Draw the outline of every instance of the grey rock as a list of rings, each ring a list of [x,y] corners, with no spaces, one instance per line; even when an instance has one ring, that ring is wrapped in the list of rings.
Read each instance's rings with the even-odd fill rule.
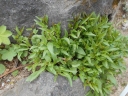
[[[113,11],[112,4],[113,0],[0,0],[0,25],[4,24],[5,25],[10,29],[13,31],[13,29],[17,26],[21,27],[22,26],[28,27],[32,26],[34,22],[33,19],[35,19],[35,16],[41,16],[48,15],[49,17],[49,25],[51,25],[55,23],[61,22],[62,28],[63,29],[67,28],[67,20],[71,19],[73,15],[75,15],[82,12],[90,13],[93,11],[97,12],[95,13],[105,14],[107,15],[113,13]],[[23,34],[27,35],[30,33],[25,33]]]
[[[85,95],[89,89],[89,87],[85,87],[87,88],[85,90],[80,80],[79,79],[75,81],[73,81],[73,85],[71,88],[66,78],[59,76],[58,77],[56,83],[54,80],[54,75],[51,75],[53,74],[47,72],[43,72],[35,81],[31,82],[27,82],[25,78],[17,82],[13,89],[6,90],[6,91],[1,94],[1,96],[85,96]]]

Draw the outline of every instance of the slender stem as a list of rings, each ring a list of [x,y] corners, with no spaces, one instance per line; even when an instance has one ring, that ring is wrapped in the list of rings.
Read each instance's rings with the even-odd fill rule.
[[[7,72],[0,76],[0,79],[5,76],[15,71],[16,70],[18,70],[24,67],[31,65],[32,64],[25,64],[27,65],[23,65],[16,68],[14,68],[8,72]]]

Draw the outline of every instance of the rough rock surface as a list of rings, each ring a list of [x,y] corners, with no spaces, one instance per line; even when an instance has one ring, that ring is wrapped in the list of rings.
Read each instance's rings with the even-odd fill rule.
[[[75,81],[73,81],[73,85],[71,88],[66,78],[60,76],[58,77],[56,82],[54,81],[54,77],[51,73],[45,72],[43,72],[40,76],[39,78],[34,81],[30,83],[25,81],[27,79],[23,79],[17,82],[14,88],[12,89],[7,90],[1,94],[0,95],[1,96],[85,96],[85,95],[89,89],[87,86],[85,91],[83,87],[81,81],[79,79]]]
[[[93,11],[97,13],[109,15],[109,14],[113,13],[112,4],[113,0],[0,0],[0,25],[6,25],[9,29],[13,31],[13,29],[17,26],[21,27],[23,26],[28,27],[32,26],[34,22],[33,19],[35,19],[35,16],[41,16],[48,15],[49,17],[49,24],[51,25],[58,22],[61,22],[62,28],[65,29],[67,25],[67,20],[71,19],[73,15],[75,15],[82,12],[90,13]],[[43,73],[38,79],[33,82],[30,83],[25,81],[25,79],[18,81],[14,88],[4,92],[5,93],[0,94],[0,96],[85,96],[83,95],[87,92],[84,89],[80,80],[77,80],[73,82],[73,87],[70,87],[67,80],[65,78],[61,77],[58,78],[57,82],[54,82],[53,77],[54,76],[49,73]],[[25,33],[23,34],[27,35],[30,33]]]
[[[35,16],[41,16],[48,15],[50,19],[49,22],[49,24],[53,24],[59,22],[61,22],[63,30],[65,28],[66,28],[67,23],[68,22],[66,21],[73,17],[72,16],[78,13],[85,12],[89,13],[93,11],[94,11],[97,13],[103,14],[107,14],[107,15],[112,13],[113,11],[112,4],[113,0],[0,0],[0,25],[4,24],[5,25],[10,29],[12,30],[17,26],[21,27],[22,26],[30,27],[33,23],[34,22],[33,19],[35,19]],[[26,35],[30,33],[25,33]]]

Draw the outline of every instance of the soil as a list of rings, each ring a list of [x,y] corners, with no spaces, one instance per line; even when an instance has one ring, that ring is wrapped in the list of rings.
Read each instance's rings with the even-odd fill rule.
[[[124,8],[127,3],[127,10],[128,10],[128,1],[124,0],[125,1],[121,2],[120,6],[115,17],[112,21],[113,24],[116,29],[120,30],[121,34],[125,35],[125,36],[127,35],[128,37],[128,11],[124,11],[126,10],[123,10],[123,6]],[[20,79],[23,78],[27,77],[30,73],[31,72],[29,72],[24,68],[26,67],[23,67],[19,69],[19,74],[17,76],[13,76],[10,74],[7,75],[2,77],[1,79],[0,77],[0,94],[5,90],[9,88],[13,88],[15,83]],[[117,86],[113,87],[113,88],[112,92],[110,96],[119,96],[124,89],[125,87],[128,83],[128,58],[125,58],[126,64],[126,71],[120,75],[116,77],[118,84]],[[11,70],[16,68],[14,67],[18,67],[17,63],[16,65],[15,62],[17,60],[15,60],[11,62],[4,62],[4,65],[5,63],[7,68],[5,73],[9,72]],[[126,95],[127,96],[128,96],[128,94]]]

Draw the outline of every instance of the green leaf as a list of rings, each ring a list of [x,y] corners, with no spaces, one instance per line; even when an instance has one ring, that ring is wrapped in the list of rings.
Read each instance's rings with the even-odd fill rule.
[[[57,59],[57,56],[54,54],[53,43],[49,42],[48,41],[47,47],[52,56],[53,59],[56,63]]]
[[[95,96],[95,94],[91,91],[93,90],[89,90],[85,96]]]
[[[79,77],[77,76],[73,76],[73,80],[77,80]]]
[[[6,26],[2,25],[1,27],[0,25],[0,34],[3,34],[6,30]]]
[[[45,69],[45,67],[41,67],[43,68],[40,68],[40,70],[33,72],[26,80],[26,81],[30,81],[30,82],[36,79]]]
[[[54,54],[53,45],[53,43],[49,42],[48,41],[47,47],[51,54]]]
[[[70,33],[71,37],[76,38],[78,38],[76,35],[72,34],[71,35]]]
[[[6,26],[2,25],[1,27],[0,25],[0,46],[1,44],[2,43],[7,45],[10,44],[10,41],[8,37],[12,35],[11,31],[7,30],[6,31]]]
[[[57,74],[54,68],[54,65],[51,63],[52,64],[48,65],[47,70],[55,75],[57,75]]]
[[[116,51],[120,49],[118,48],[112,48],[108,49],[109,53],[111,51]]]
[[[23,61],[21,62],[22,64],[23,65],[27,64],[27,61]]]
[[[103,28],[109,28],[111,26],[105,25],[103,26],[101,27]]]
[[[0,40],[0,46],[1,44],[2,43],[8,45],[10,44],[10,40],[8,38],[4,37],[2,37],[0,36],[1,37]]]
[[[104,41],[103,44],[107,46],[110,46],[108,42]]]
[[[2,59],[5,60],[7,60],[12,61],[15,56],[17,55],[15,50],[13,49],[15,48],[10,47],[8,50],[4,49],[1,51],[2,55]]]
[[[19,36],[20,35],[22,34],[18,27],[17,28],[17,25],[15,29]]]
[[[82,59],[84,56],[85,55],[78,54],[77,57],[78,59]]]
[[[91,62],[91,58],[87,56],[86,58],[89,64],[93,63]]]
[[[113,61],[108,55],[102,54],[102,56],[106,58],[112,63],[113,63]]]
[[[80,66],[80,62],[79,62],[75,60],[73,61],[72,61],[71,65],[73,66],[71,67],[76,67],[76,68]]]
[[[2,64],[0,64],[0,75],[4,73],[6,69],[4,65]]]
[[[114,85],[117,85],[117,82],[114,76],[112,75],[107,75],[107,79],[111,81]]]
[[[28,58],[31,59],[35,58],[35,57],[37,53],[31,53]]]
[[[105,61],[103,63],[104,67],[108,69],[109,68],[108,63],[109,62]]]
[[[30,81],[30,82],[37,78],[40,74],[42,72],[39,71],[37,71],[33,73],[26,79],[26,81]]]
[[[69,55],[66,51],[62,50],[60,51],[65,55],[69,56]]]
[[[79,76],[81,81],[84,83],[85,81],[85,76],[84,72],[80,72]]]
[[[77,72],[77,68],[68,68],[70,69],[61,67],[60,70],[66,72],[70,72],[74,74],[78,73]]]
[[[65,40],[70,46],[70,39],[65,37],[61,39]]]
[[[91,32],[87,32],[89,33],[86,33],[86,35],[91,36],[97,36]]]
[[[44,57],[47,62],[51,62],[51,57],[49,55],[45,55],[45,57]]]
[[[82,55],[86,55],[85,51],[80,47],[77,47],[79,48],[75,51]]]
[[[72,87],[72,77],[68,74],[70,73],[64,72],[62,73],[58,73],[61,75],[67,78],[69,82],[71,87]]]
[[[84,29],[86,31],[88,30],[83,26],[79,26],[79,28]]]
[[[11,73],[14,77],[18,75],[19,71],[17,70]]]

